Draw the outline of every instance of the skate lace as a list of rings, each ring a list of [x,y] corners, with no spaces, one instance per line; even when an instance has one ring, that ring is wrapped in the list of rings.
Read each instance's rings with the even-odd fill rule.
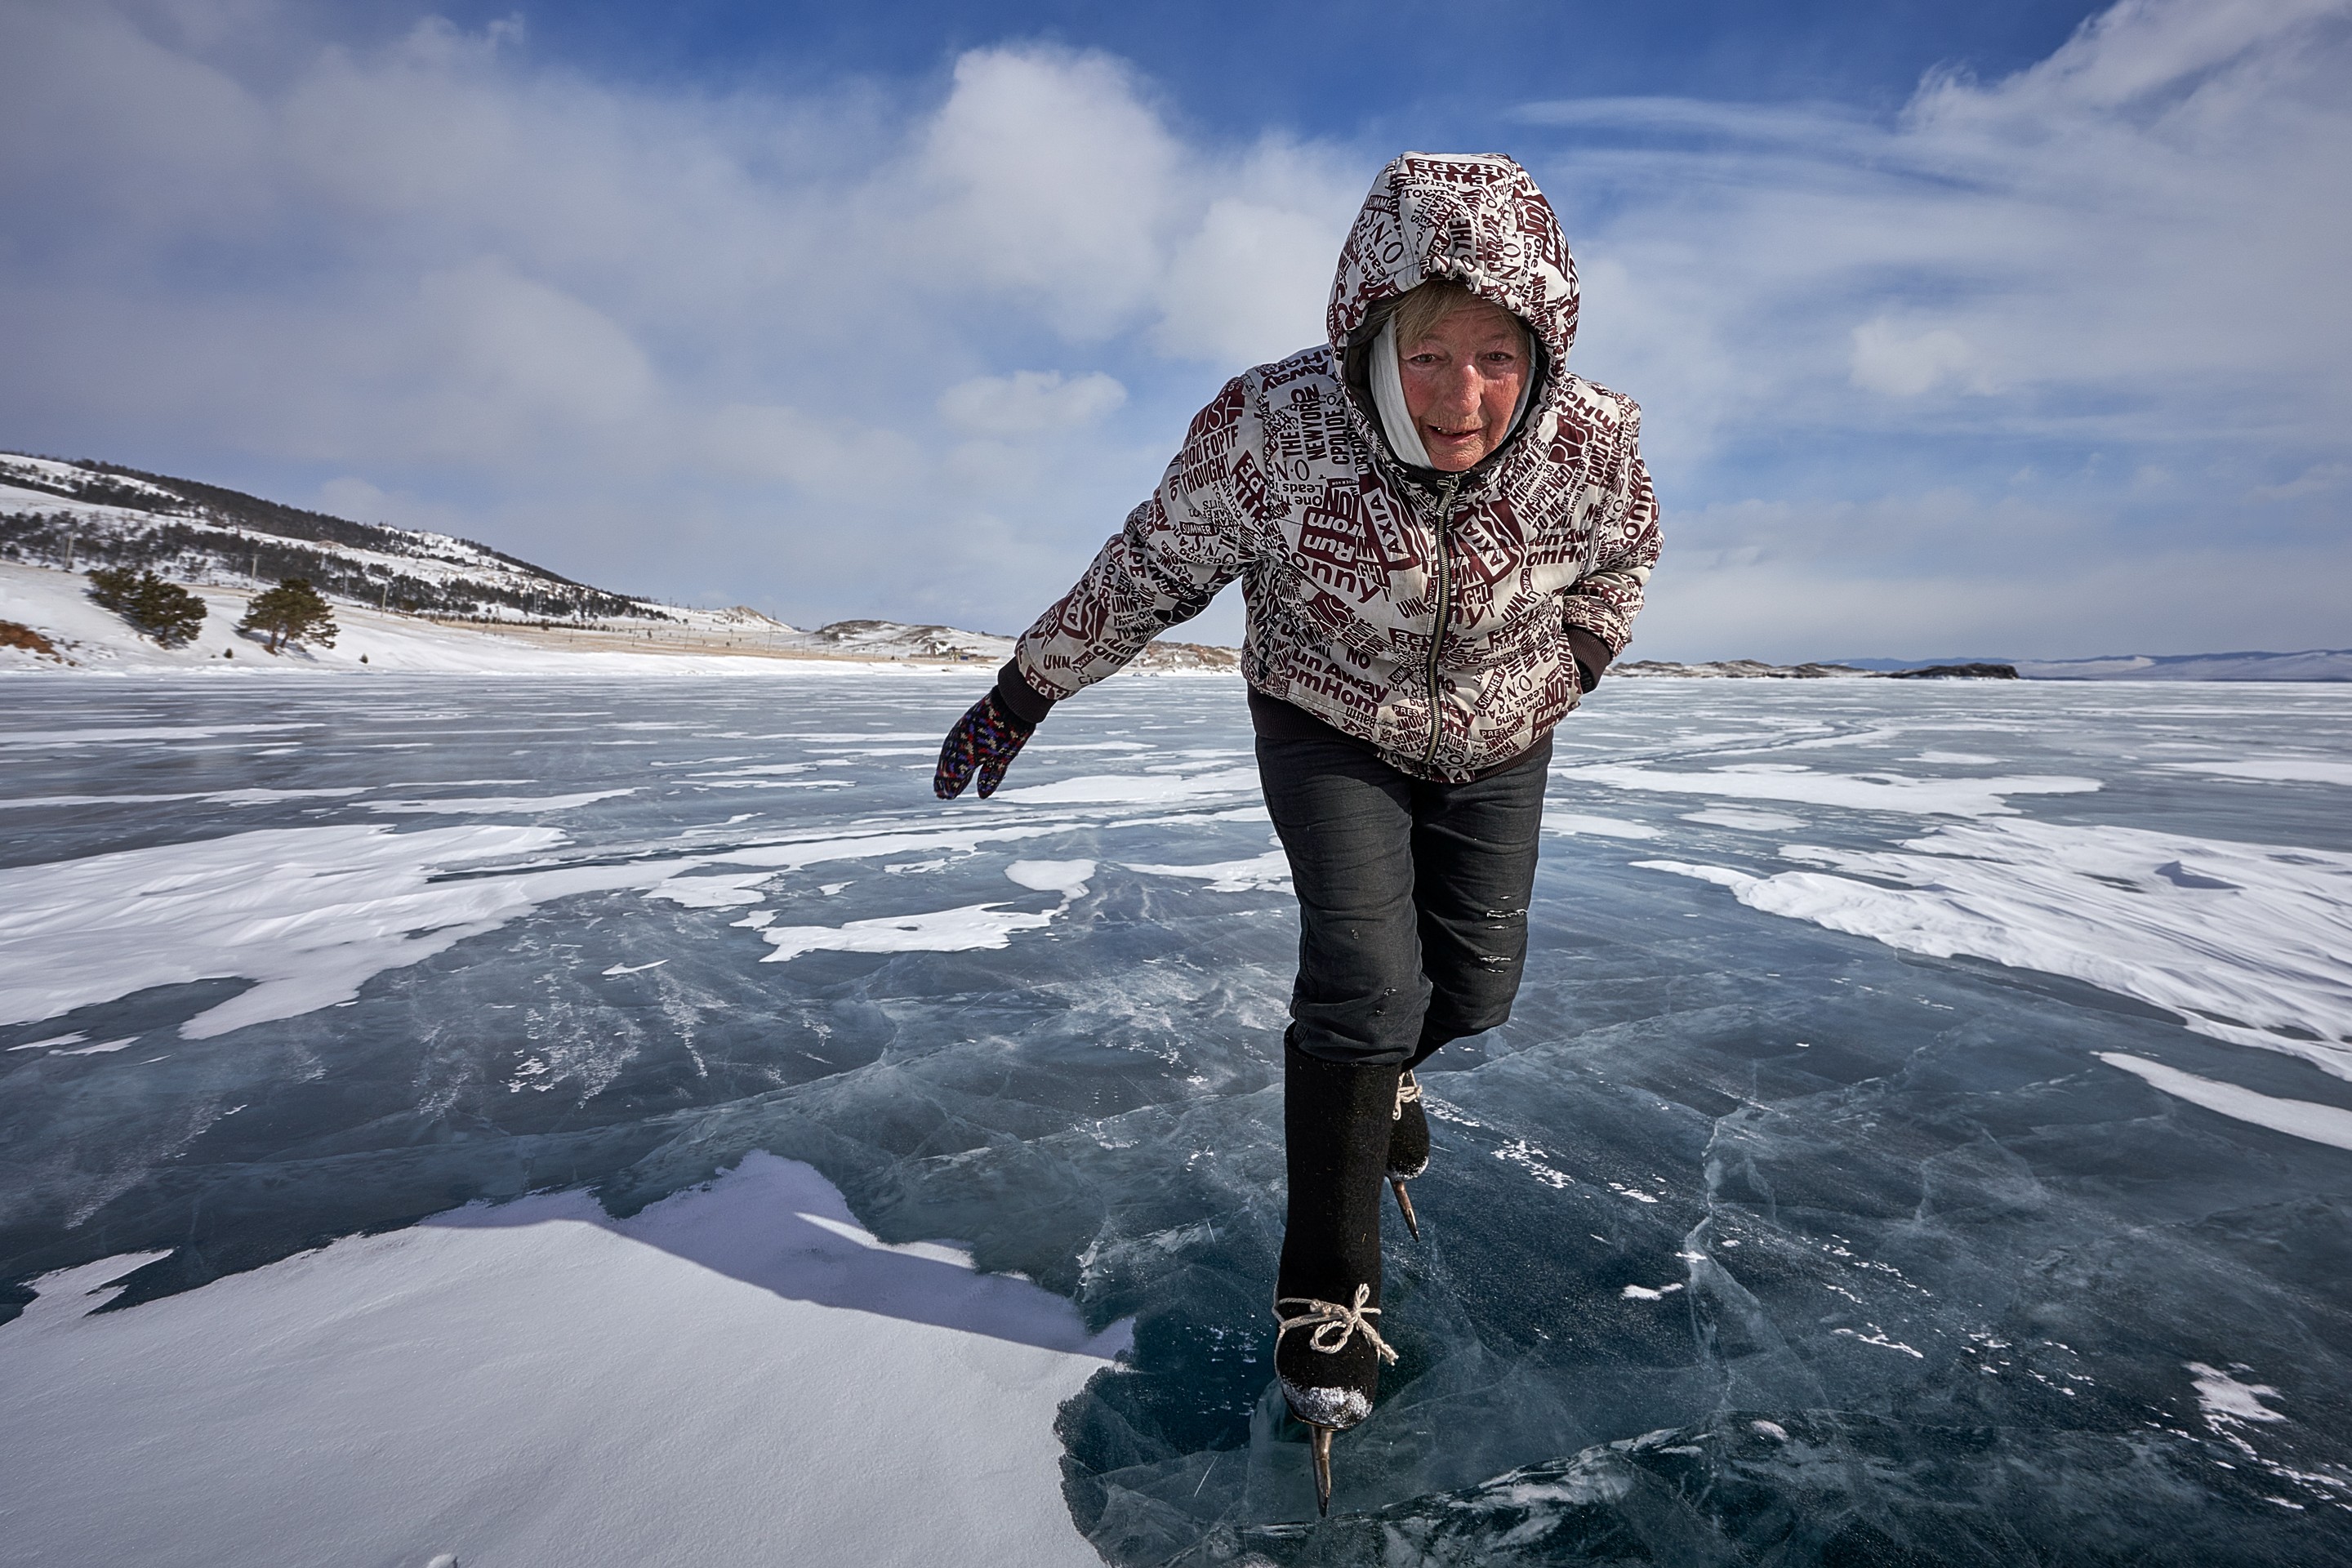
[[[1307,1340],[1312,1350],[1335,1355],[1343,1351],[1353,1334],[1360,1331],[1381,1358],[1393,1364],[1399,1358],[1368,1320],[1380,1314],[1381,1309],[1366,1305],[1370,1293],[1369,1284],[1357,1285],[1352,1305],[1342,1305],[1312,1298],[1278,1298],[1274,1306],[1279,1323],[1276,1341],[1294,1329],[1313,1325]],[[1296,1306],[1306,1310],[1295,1316],[1284,1316],[1285,1308]]]
[[[1392,1122],[1401,1121],[1405,1105],[1423,1100],[1423,1090],[1412,1073],[1408,1071],[1400,1077],[1398,1091],[1392,1114]]]

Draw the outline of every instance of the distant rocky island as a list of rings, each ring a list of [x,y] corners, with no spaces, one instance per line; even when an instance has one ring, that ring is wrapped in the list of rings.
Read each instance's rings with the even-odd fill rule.
[[[1670,679],[2020,679],[2020,672],[2014,665],[1988,662],[1943,664],[1880,671],[1842,664],[1809,662],[1791,666],[1772,665],[1748,658],[1696,663],[1650,660],[1638,660],[1612,666],[1612,675],[1622,678]]]

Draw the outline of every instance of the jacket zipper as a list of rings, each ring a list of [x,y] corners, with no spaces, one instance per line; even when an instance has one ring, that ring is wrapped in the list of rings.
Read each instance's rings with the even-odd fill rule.
[[[1423,763],[1433,768],[1442,740],[1443,729],[1440,699],[1440,668],[1442,642],[1450,613],[1450,581],[1446,555],[1446,533],[1451,513],[1452,502],[1461,479],[1456,476],[1448,477],[1439,500],[1435,531],[1437,585],[1437,600],[1427,672],[1427,689],[1433,734]]]

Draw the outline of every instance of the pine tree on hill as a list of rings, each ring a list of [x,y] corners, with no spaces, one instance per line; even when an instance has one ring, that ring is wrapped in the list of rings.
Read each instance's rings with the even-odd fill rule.
[[[331,647],[339,632],[329,605],[306,578],[283,579],[278,586],[257,595],[236,629],[245,634],[267,634],[266,650],[276,655],[287,645],[307,641]]]
[[[207,606],[199,595],[149,571],[121,567],[99,567],[89,572],[89,595],[96,603],[122,616],[133,627],[166,647],[182,646],[194,638],[207,615]]]

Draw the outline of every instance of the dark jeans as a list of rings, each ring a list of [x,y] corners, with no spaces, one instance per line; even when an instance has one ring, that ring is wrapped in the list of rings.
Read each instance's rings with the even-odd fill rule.
[[[1255,742],[1265,796],[1291,867],[1301,911],[1300,966],[1292,1001],[1292,1039],[1307,1055],[1343,1063],[1409,1066],[1444,1042],[1492,1028],[1507,1019],[1523,972],[1529,904],[1550,742],[1549,738],[1505,770],[1465,784],[1425,782],[1400,773],[1359,745],[1341,741],[1261,736]]]

